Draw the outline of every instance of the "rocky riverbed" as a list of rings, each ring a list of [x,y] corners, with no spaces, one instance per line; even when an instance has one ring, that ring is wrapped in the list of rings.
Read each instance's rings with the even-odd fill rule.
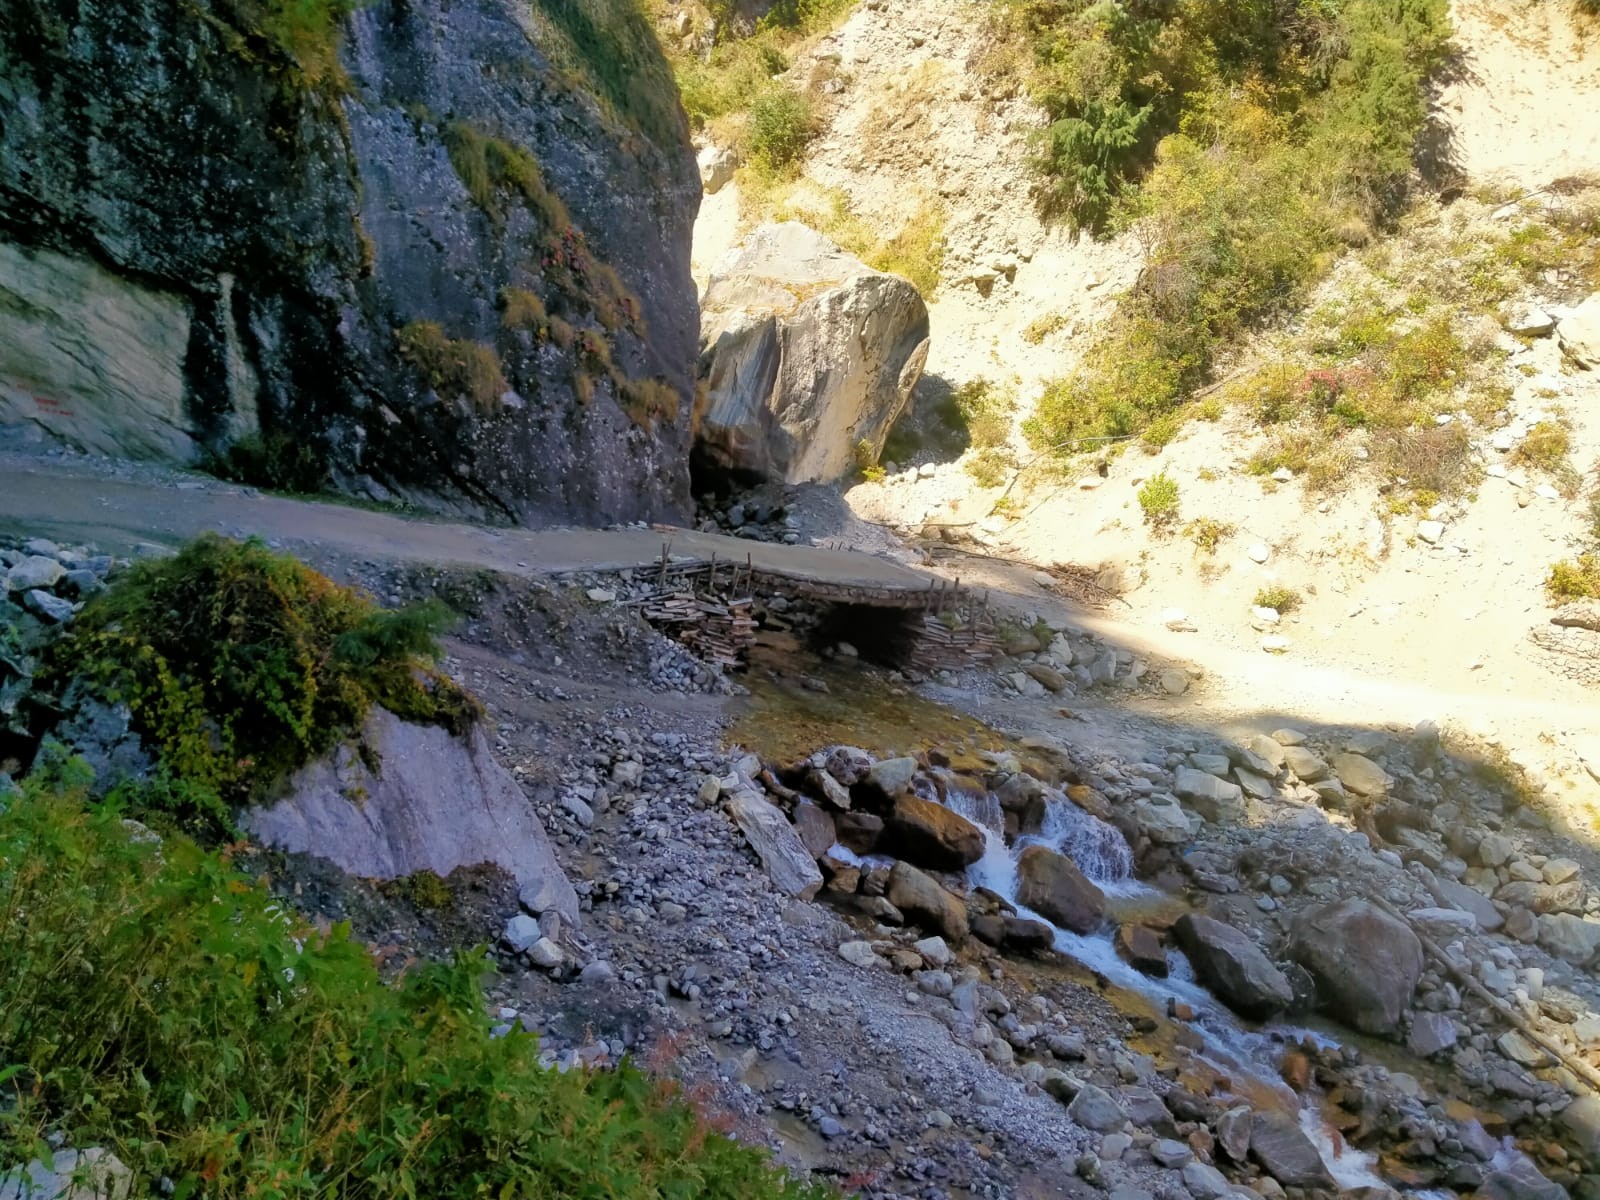
[[[546,591],[484,575],[389,573],[351,562],[322,564],[392,600],[439,593],[467,614],[445,665],[490,706],[493,752],[530,800],[579,899],[578,925],[520,909],[514,882],[492,870],[452,872],[441,897],[348,877],[308,856],[264,854],[257,860],[283,894],[314,915],[349,920],[386,962],[492,939],[500,971],[489,984],[493,1020],[538,1031],[541,1057],[559,1068],[603,1067],[627,1053],[675,1076],[726,1127],[770,1144],[788,1162],[866,1196],[1153,1196],[1166,1200],[1424,1192],[1548,1198],[1590,1194],[1600,1160],[1600,1108],[1588,1079],[1600,1054],[1600,992],[1591,973],[1600,944],[1595,851],[1547,822],[1527,781],[1445,742],[1429,724],[1402,731],[1275,727],[1234,740],[1142,723],[1143,754],[1101,751],[1059,704],[1112,706],[1130,685],[1162,687],[1162,668],[1129,662],[1079,629],[1038,627],[1003,662],[919,684],[843,651],[728,681],[667,642],[596,579]],[[88,551],[55,547],[53,562],[72,571]],[[7,576],[41,557],[8,550]]]

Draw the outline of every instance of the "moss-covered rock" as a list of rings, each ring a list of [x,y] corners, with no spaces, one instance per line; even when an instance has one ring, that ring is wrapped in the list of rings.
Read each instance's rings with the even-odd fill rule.
[[[686,507],[689,406],[668,404],[660,389],[689,397],[698,319],[687,259],[699,188],[681,109],[649,23],[630,0],[410,0],[68,0],[19,0],[0,37],[0,249],[21,261],[51,254],[107,281],[94,312],[109,331],[129,330],[160,306],[176,307],[160,338],[128,337],[129,350],[83,358],[81,325],[42,288],[22,296],[0,287],[0,423],[27,421],[79,446],[136,456],[252,463],[229,452],[237,441],[296,446],[295,479],[515,520],[673,515]],[[502,297],[519,292],[547,311],[536,323],[504,319]],[[139,409],[139,379],[161,379],[159,427]],[[605,367],[579,360],[585,331],[604,342]],[[547,331],[558,319],[574,332],[565,345]]]

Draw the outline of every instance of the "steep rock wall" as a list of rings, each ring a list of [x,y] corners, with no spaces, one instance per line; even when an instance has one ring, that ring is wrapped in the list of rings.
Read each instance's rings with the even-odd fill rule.
[[[685,507],[697,310],[687,261],[699,187],[683,115],[648,21],[626,0],[373,0],[348,12],[335,0],[16,0],[0,30],[0,425],[27,425],[94,452],[195,461],[204,455],[262,464],[296,479],[498,518],[615,520],[677,514]]]

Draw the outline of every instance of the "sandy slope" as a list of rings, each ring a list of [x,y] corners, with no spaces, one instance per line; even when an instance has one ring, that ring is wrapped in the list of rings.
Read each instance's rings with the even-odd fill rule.
[[[1441,91],[1437,109],[1451,128],[1453,159],[1473,180],[1501,182],[1531,190],[1564,176],[1600,171],[1600,21],[1578,17],[1564,0],[1455,0],[1452,9],[1456,43],[1461,52],[1459,78]]]

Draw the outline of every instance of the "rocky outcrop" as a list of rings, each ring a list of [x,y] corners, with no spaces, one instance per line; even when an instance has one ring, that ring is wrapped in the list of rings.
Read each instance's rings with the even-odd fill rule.
[[[1251,1019],[1264,1019],[1288,1007],[1293,1002],[1293,990],[1287,978],[1243,932],[1215,919],[1187,913],[1174,927],[1176,938],[1192,964],[1197,978],[1233,1010]]]
[[[1315,1145],[1292,1117],[1278,1112],[1256,1113],[1251,1122],[1249,1152],[1268,1174],[1286,1187],[1307,1188],[1326,1188],[1334,1185]]]
[[[352,875],[389,880],[428,870],[443,877],[458,867],[487,863],[498,866],[517,879],[522,903],[534,912],[556,911],[572,927],[579,923],[578,899],[555,857],[541,823],[515,780],[494,758],[480,725],[460,739],[441,727],[410,724],[376,707],[363,727],[359,746],[345,745],[332,755],[302,768],[287,782],[285,799],[249,810],[241,817],[241,826],[266,846],[325,858]]]
[[[963,902],[945,889],[934,879],[906,862],[895,862],[890,875],[887,892],[887,899],[909,919],[944,936],[947,940],[955,944],[965,941],[969,931],[968,913]]]
[[[1421,943],[1409,926],[1363,899],[1354,897],[1304,913],[1294,925],[1290,952],[1314,977],[1322,1007],[1330,1014],[1359,1031],[1392,1036],[1398,1031],[1403,1014],[1408,1010],[1425,962]]]
[[[887,818],[879,844],[880,851],[908,861],[917,866],[937,870],[961,870],[983,856],[985,844],[983,832],[970,821],[940,804],[911,795],[902,795],[896,799]]]
[[[1600,292],[1589,297],[1557,325],[1556,332],[1562,351],[1579,367],[1600,370]]]
[[[746,837],[776,886],[784,893],[802,899],[812,899],[822,886],[823,879],[815,861],[793,826],[781,811],[754,790],[745,789],[734,793],[729,802],[729,813]]]
[[[688,246],[700,188],[683,116],[648,19],[620,0],[587,4],[378,0],[368,5],[317,4],[292,17],[273,7],[204,0],[181,10],[150,0],[104,5],[23,5],[0,33],[0,426],[23,426],[86,451],[185,462],[212,454],[270,482],[322,484],[500,518],[630,519],[685,510],[691,383],[697,333]]]
[[[1070,859],[1044,846],[1032,845],[1024,849],[1018,861],[1018,879],[1017,900],[1059,926],[1079,934],[1089,933],[1099,926],[1105,914],[1105,899],[1100,889],[1085,876]]]
[[[762,227],[715,269],[702,300],[700,380],[707,394],[696,450],[710,467],[788,482],[837,481],[861,465],[875,464],[889,430],[909,402],[927,356],[928,318],[923,300],[910,282],[871,270],[807,227],[790,222]]]

